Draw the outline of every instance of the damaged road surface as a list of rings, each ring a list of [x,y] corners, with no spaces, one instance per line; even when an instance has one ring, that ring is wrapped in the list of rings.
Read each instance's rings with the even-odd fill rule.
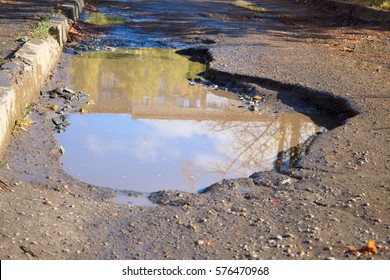
[[[66,47],[66,53],[40,97],[25,116],[30,120],[25,130],[15,129],[11,143],[0,162],[0,259],[389,259],[390,233],[389,200],[390,185],[388,141],[390,116],[387,101],[390,95],[388,42],[390,33],[385,26],[361,22],[327,10],[322,7],[292,4],[288,1],[251,1],[252,6],[238,6],[231,1],[184,1],[180,6],[168,1],[91,1],[91,9],[84,17],[85,21],[74,25],[73,40]],[[257,170],[250,175],[211,183],[198,192],[166,189],[150,193],[148,206],[132,206],[114,203],[116,191],[76,179],[65,172],[61,159],[70,150],[60,145],[55,138],[55,129],[65,135],[74,124],[65,111],[74,110],[79,114],[94,110],[94,101],[85,88],[71,88],[65,83],[74,53],[87,50],[113,50],[119,47],[180,47],[190,59],[207,64],[202,80],[238,93],[236,107],[240,106],[239,96],[248,104],[239,110],[254,114],[304,113],[314,119],[313,115],[326,116],[337,121],[307,145],[303,157],[293,164],[266,171]],[[96,12],[125,20],[106,25],[88,23],[88,13]],[[381,46],[382,51],[371,52],[345,46],[351,43]],[[82,104],[73,108],[69,91],[82,95]],[[255,96],[265,100],[258,111],[249,112]],[[87,76],[79,85],[91,87]],[[186,86],[195,83],[193,76]],[[96,69],[89,67],[92,75]],[[120,85],[113,83],[106,88]]]

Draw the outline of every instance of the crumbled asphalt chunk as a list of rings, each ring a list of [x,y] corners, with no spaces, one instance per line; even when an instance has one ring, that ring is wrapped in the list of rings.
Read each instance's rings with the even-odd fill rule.
[[[270,188],[291,183],[291,177],[278,173],[270,171],[267,171],[263,172],[257,172],[251,175],[250,177],[256,185],[261,186],[270,187]]]

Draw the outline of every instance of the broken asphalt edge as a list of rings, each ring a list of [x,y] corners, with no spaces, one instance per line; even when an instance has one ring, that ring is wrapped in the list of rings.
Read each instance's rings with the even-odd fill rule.
[[[51,36],[44,40],[32,39],[27,42],[18,50],[10,61],[3,65],[0,71],[0,156],[2,155],[10,142],[12,131],[16,121],[22,116],[25,105],[30,103],[39,96],[40,91],[46,80],[50,72],[56,65],[61,55],[63,47],[66,44],[69,27],[68,18],[74,21],[78,19],[84,5],[84,0],[68,0],[58,8],[64,12],[67,17],[61,16],[55,17],[49,20],[50,28],[49,32]]]

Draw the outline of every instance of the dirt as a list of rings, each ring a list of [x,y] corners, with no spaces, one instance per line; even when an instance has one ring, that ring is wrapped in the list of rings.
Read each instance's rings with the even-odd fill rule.
[[[282,174],[271,172],[256,173],[250,177],[214,183],[199,195],[167,190],[152,194],[151,198],[159,207],[132,207],[111,203],[115,194],[109,189],[99,188],[76,180],[64,173],[60,162],[61,150],[54,137],[51,119],[56,113],[45,107],[49,99],[40,96],[31,113],[31,118],[35,123],[26,131],[15,132],[9,148],[1,158],[8,161],[9,167],[0,169],[1,182],[0,207],[1,211],[0,246],[0,259],[390,259],[390,231],[389,202],[390,183],[388,141],[390,115],[387,102],[390,95],[389,73],[389,28],[380,24],[366,23],[310,4],[294,4],[290,1],[252,1],[268,9],[268,13],[258,13],[228,4],[224,1],[185,1],[178,7],[171,1],[130,2],[130,10],[139,16],[150,15],[161,18],[161,22],[141,22],[141,28],[166,38],[165,45],[174,40],[205,50],[200,57],[208,59],[208,77],[218,83],[245,83],[266,96],[271,110],[320,110],[339,118],[344,124],[324,134],[317,136],[298,165]],[[70,54],[65,55],[42,93],[62,85]],[[375,241],[379,252],[361,250],[370,239]],[[99,5],[123,5],[128,3],[109,1],[99,1]],[[195,18],[182,23],[176,28],[180,19]],[[93,36],[94,29],[88,26],[88,35]],[[75,26],[83,33],[83,25]],[[219,26],[230,27],[220,31]],[[107,32],[100,26],[98,32]],[[194,21],[204,22],[203,27]]]

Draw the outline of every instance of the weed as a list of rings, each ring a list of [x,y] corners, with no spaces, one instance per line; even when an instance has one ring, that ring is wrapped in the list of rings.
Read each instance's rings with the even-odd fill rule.
[[[45,39],[49,36],[49,32],[50,26],[47,19],[45,18],[41,20],[34,26],[32,31],[31,32],[31,38],[36,39]]]
[[[3,168],[9,169],[9,166],[8,161],[3,161],[5,162],[0,163],[0,169],[4,169]]]
[[[0,68],[10,60],[7,59],[0,59]]]
[[[232,3],[233,5],[247,9],[254,11],[261,12],[266,12],[267,10],[267,9],[260,7],[255,6],[254,4],[248,1],[241,0],[237,0]]]
[[[15,126],[14,124],[13,132],[16,132],[22,130],[27,131],[28,127],[35,123],[31,120],[30,119],[30,113],[32,106],[31,104],[27,103],[26,103],[24,108],[22,111],[22,115],[19,119],[15,121]]]
[[[25,35],[21,35],[17,37],[16,36],[16,41],[19,42],[25,43],[26,42],[29,40],[29,37]]]

